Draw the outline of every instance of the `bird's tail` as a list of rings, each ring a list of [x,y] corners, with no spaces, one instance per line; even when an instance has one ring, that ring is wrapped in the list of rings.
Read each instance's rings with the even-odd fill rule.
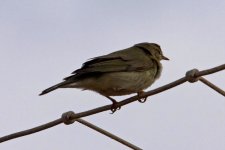
[[[68,81],[64,81],[64,82],[59,83],[46,89],[39,94],[39,96],[46,94],[59,88],[64,86],[64,85],[68,84]]]

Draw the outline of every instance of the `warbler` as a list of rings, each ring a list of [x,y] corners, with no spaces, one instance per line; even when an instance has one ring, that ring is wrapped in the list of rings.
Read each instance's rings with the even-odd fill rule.
[[[159,45],[154,43],[149,43],[145,42],[143,43],[136,44],[133,46],[125,49],[119,50],[109,54],[97,57],[92,58],[85,62],[83,64],[81,68],[74,71],[71,76],[64,78],[64,81],[48,88],[43,91],[40,95],[43,95],[59,88],[77,88],[85,90],[89,90],[94,91],[106,97],[111,100],[113,104],[111,109],[113,112],[117,110],[116,103],[118,102],[109,96],[120,96],[135,93],[139,95],[145,91],[142,91],[150,86],[160,77],[162,69],[162,64],[159,62],[162,60],[170,60],[164,56],[162,51]]]

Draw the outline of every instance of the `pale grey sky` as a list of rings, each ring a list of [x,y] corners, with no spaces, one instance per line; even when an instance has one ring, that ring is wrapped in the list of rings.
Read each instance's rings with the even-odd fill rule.
[[[144,0],[140,1],[132,0],[126,1],[116,0],[112,1],[98,0],[31,0],[0,0],[0,64],[1,74],[0,81],[1,85],[0,126],[0,136],[33,127],[60,117],[62,113],[71,110],[79,112],[111,103],[107,99],[93,92],[70,89],[58,90],[41,97],[37,95],[44,89],[62,80],[89,58],[109,53],[116,50],[125,48],[140,42],[155,42],[161,45],[165,55],[169,57],[171,61],[163,63],[164,69],[161,77],[149,90],[173,81],[183,76],[187,70],[194,68],[205,69],[225,63],[225,0],[192,0],[188,1],[180,0],[167,1],[159,0]],[[225,150],[225,98],[200,82],[193,84],[186,83],[163,93],[150,97],[146,103],[142,104],[136,102],[124,107],[111,116],[109,111],[84,118],[87,120],[119,136],[144,149],[167,150],[197,150],[201,149],[208,150]],[[76,123],[70,126],[60,125],[48,130],[0,144],[0,150],[19,150],[30,149],[34,150],[47,149],[59,150],[64,149],[78,149],[87,150],[91,149],[110,150],[119,149],[123,150],[128,148],[82,125]],[[205,77],[225,90],[225,78],[224,71]],[[116,97],[116,99],[122,99],[125,97]]]

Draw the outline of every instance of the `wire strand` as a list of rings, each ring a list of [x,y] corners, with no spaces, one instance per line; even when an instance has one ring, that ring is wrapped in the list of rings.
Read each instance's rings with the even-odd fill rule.
[[[95,125],[82,119],[77,119],[78,122],[98,132],[117,141],[118,142],[131,148],[135,150],[142,150],[142,149],[138,147],[127,141],[126,141],[123,139],[103,129],[98,127]]]
[[[220,88],[209,81],[202,77],[200,77],[199,80],[203,83],[211,88],[222,95],[225,96],[225,91],[224,91]]]
[[[31,134],[50,128],[60,124],[63,123],[68,125],[73,123],[75,119],[76,120],[84,125],[101,133],[125,145],[131,148],[135,149],[139,150],[140,148],[104,130],[90,123],[79,118],[85,117],[105,111],[109,110],[111,109],[111,105],[107,105],[100,107],[86,111],[75,114],[76,113],[70,112],[64,113],[61,118],[55,120],[45,124],[29,129],[11,134],[1,137],[0,138],[0,143],[13,139]],[[196,69],[191,70],[186,73],[186,76],[175,81],[160,87],[147,92],[146,92],[140,96],[134,96],[124,100],[120,102],[118,102],[118,106],[123,106],[135,101],[139,100],[141,98],[145,98],[162,92],[177,86],[186,82],[187,81],[193,83],[199,80],[203,83],[219,93],[224,96],[225,96],[225,92],[224,91],[201,76],[207,75],[221,71],[225,69],[225,64],[221,65],[213,68],[201,71],[199,71]]]

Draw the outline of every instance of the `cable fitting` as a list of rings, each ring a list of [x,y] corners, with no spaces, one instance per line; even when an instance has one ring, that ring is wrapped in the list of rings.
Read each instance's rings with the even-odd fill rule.
[[[198,69],[193,69],[191,70],[186,72],[186,78],[188,82],[193,83],[198,81],[200,77],[196,77],[196,73],[200,72],[199,71]]]
[[[74,123],[75,121],[73,118],[73,116],[76,114],[72,111],[68,111],[68,112],[63,113],[61,117],[63,121],[64,124],[69,125]]]

